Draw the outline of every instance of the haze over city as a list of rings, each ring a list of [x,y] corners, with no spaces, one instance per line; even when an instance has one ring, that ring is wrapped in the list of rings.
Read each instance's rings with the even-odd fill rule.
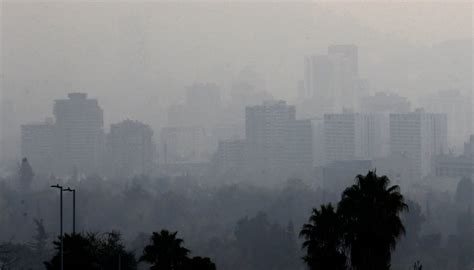
[[[62,269],[118,269],[370,269],[474,269],[474,177],[473,10],[472,2],[324,1],[309,2],[225,1],[164,1],[5,1],[0,2],[0,99],[0,269]],[[179,244],[181,237],[191,253],[183,251],[182,257],[163,259],[157,250],[167,241]],[[59,232],[59,195],[65,193],[64,211]],[[71,213],[68,190],[78,195]],[[81,243],[87,243],[98,248],[85,255]],[[162,263],[168,259],[177,265]]]

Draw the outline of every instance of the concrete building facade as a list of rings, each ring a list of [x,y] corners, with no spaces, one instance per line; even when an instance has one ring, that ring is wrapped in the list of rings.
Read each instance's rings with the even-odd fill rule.
[[[53,173],[53,160],[54,138],[54,124],[52,119],[48,119],[43,123],[38,123],[22,125],[21,128],[21,153],[22,157],[27,158],[36,175],[47,175]]]
[[[88,99],[87,94],[79,93],[72,93],[68,95],[68,99],[56,100],[54,106],[55,126],[54,139],[55,143],[54,158],[54,168],[56,173],[63,174],[71,173],[74,169],[83,174],[89,174],[97,172],[100,166],[101,156],[103,153],[104,140],[103,127],[103,112],[96,99]]]
[[[291,105],[287,105],[285,101],[268,101],[260,105],[246,107],[246,139],[248,151],[247,151],[249,167],[272,171],[298,167],[307,167],[311,168],[313,165],[312,128],[310,120],[295,120],[295,106]]]
[[[155,146],[153,140],[153,131],[150,126],[137,121],[126,120],[126,121],[111,125],[110,132],[107,136],[106,145],[106,153],[105,160],[106,170],[109,175],[131,176],[138,175],[149,175],[154,166]]]
[[[447,152],[447,118],[445,114],[426,113],[423,109],[419,109],[414,112],[408,113],[390,115],[390,151],[392,155],[400,155],[405,157],[412,161],[416,169],[416,178],[419,179],[428,175],[433,170],[433,158],[437,155]]]

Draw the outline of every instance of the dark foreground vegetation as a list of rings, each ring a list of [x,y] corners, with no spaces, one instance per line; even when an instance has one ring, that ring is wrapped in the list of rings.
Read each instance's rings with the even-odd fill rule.
[[[302,181],[294,179],[281,188],[265,188],[242,184],[207,187],[196,179],[185,177],[150,179],[143,176],[132,180],[108,181],[95,177],[84,179],[70,179],[62,184],[76,187],[78,196],[77,234],[70,233],[68,198],[65,194],[64,269],[196,269],[260,270],[265,269],[283,270],[290,269],[347,269],[362,270],[407,269],[471,270],[474,263],[474,227],[472,211],[473,188],[470,178],[459,181],[458,189],[451,199],[447,194],[430,193],[423,205],[401,195],[399,186],[391,185],[388,178],[369,171],[367,175],[357,176],[353,185],[342,191],[342,196],[312,187]],[[27,183],[30,172],[19,173],[22,184],[17,187],[5,178],[0,184],[0,209],[1,221],[0,269],[42,269],[53,270],[60,269],[60,242],[58,236],[58,199],[48,187],[32,187]],[[111,231],[107,233],[87,233]]]

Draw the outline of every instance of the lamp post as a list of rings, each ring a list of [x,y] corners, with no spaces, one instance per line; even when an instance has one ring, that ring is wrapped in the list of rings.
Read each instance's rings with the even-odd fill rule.
[[[75,215],[76,217],[75,210],[75,197],[76,191],[75,189],[71,189],[69,186],[66,190],[65,188],[64,191],[72,192],[73,194],[73,234],[77,233],[76,232],[76,219]]]
[[[64,260],[63,255],[64,251],[63,250],[63,189],[64,191],[63,187],[58,184],[57,185],[53,185],[50,187],[55,188],[56,188],[60,190],[60,269],[63,270],[64,270],[63,263]]]

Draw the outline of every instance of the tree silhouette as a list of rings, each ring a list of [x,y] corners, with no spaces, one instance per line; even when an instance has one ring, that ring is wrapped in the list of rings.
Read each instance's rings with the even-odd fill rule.
[[[401,219],[404,225],[406,232],[404,238],[400,240],[397,245],[397,249],[394,253],[392,257],[392,261],[396,261],[396,265],[392,265],[396,268],[398,268],[394,266],[400,266],[405,265],[418,260],[420,257],[420,252],[422,252],[419,246],[420,236],[423,224],[426,219],[422,212],[421,206],[416,202],[411,200],[407,200],[406,203],[408,206],[409,212],[405,212],[401,215]]]
[[[90,233],[86,235],[78,234],[65,234],[63,239],[64,247],[64,268],[71,270],[81,270],[85,269],[92,270],[109,270],[118,269],[119,263],[122,270],[137,270],[137,264],[134,256],[131,252],[126,252],[121,240],[120,234],[113,232],[103,237]],[[56,270],[60,269],[60,241],[58,240],[54,242],[56,253],[50,262],[45,262],[46,270]]]
[[[32,248],[40,257],[44,255],[46,249],[48,238],[49,237],[46,231],[43,223],[43,219],[34,219],[34,221],[36,228],[36,233],[33,238],[34,242],[30,244]]]
[[[9,243],[0,244],[0,270],[9,270],[24,269],[33,270],[40,269],[38,265],[36,265],[35,255],[32,251],[28,246],[29,245],[7,242]]]
[[[0,269],[9,269],[14,266],[14,265],[18,260],[18,259],[14,251],[14,245],[10,243],[3,243],[1,244],[0,245]]]
[[[31,184],[33,180],[34,176],[34,173],[32,167],[31,167],[27,158],[23,158],[18,171],[19,182],[20,184],[23,188],[28,188]]]
[[[331,204],[327,205],[322,205],[320,210],[314,208],[308,224],[303,226],[300,236],[304,237],[303,248],[306,249],[306,254],[303,258],[310,270],[341,270],[346,269],[346,257],[344,251],[343,244],[342,219]]]
[[[216,270],[216,266],[215,265],[209,258],[197,257],[193,257],[192,259],[188,259],[186,265],[185,269],[188,270]]]
[[[80,234],[65,234],[63,238],[64,250],[64,268],[72,270],[90,269],[91,270],[100,270],[99,259],[97,249],[98,249],[97,242],[94,235],[84,236]],[[60,239],[53,242],[53,243],[57,252],[50,262],[45,262],[46,270],[59,270],[61,261],[60,254]]]
[[[342,215],[345,235],[344,238],[345,243],[350,249],[350,258],[353,269],[358,270],[384,270],[390,268],[391,252],[395,247],[397,239],[405,232],[404,227],[400,218],[400,213],[408,209],[401,194],[398,186],[389,186],[390,180],[385,176],[378,177],[375,171],[369,171],[366,176],[358,175],[355,184],[344,191],[338,206],[338,211]]]
[[[455,195],[455,201],[457,204],[458,208],[461,208],[462,210],[466,210],[474,207],[474,185],[471,179],[469,178],[464,177],[458,182]]]
[[[294,240],[289,231],[277,224],[272,224],[265,213],[261,212],[252,218],[246,217],[238,221],[234,234],[236,239],[235,244],[240,254],[240,268],[251,269],[293,269],[298,261],[298,257],[293,255]]]
[[[456,239],[457,259],[457,269],[462,270],[470,270],[474,265],[474,216],[470,208],[467,211],[459,213],[457,221],[457,235]]]
[[[418,261],[416,262],[415,263],[413,267],[413,270],[422,270],[423,268],[422,264]]]
[[[122,242],[120,233],[113,231],[114,232],[107,233],[100,240],[98,246],[99,258],[99,262],[101,266],[101,270],[109,270],[122,269],[133,270],[137,269],[137,262],[134,254],[125,250],[125,246]]]
[[[159,233],[153,232],[150,245],[146,246],[140,259],[141,262],[146,262],[153,265],[149,268],[152,270],[172,270],[183,269],[188,259],[187,255],[191,252],[182,246],[184,242],[182,239],[177,238],[177,232],[172,233],[166,230],[163,230]]]

